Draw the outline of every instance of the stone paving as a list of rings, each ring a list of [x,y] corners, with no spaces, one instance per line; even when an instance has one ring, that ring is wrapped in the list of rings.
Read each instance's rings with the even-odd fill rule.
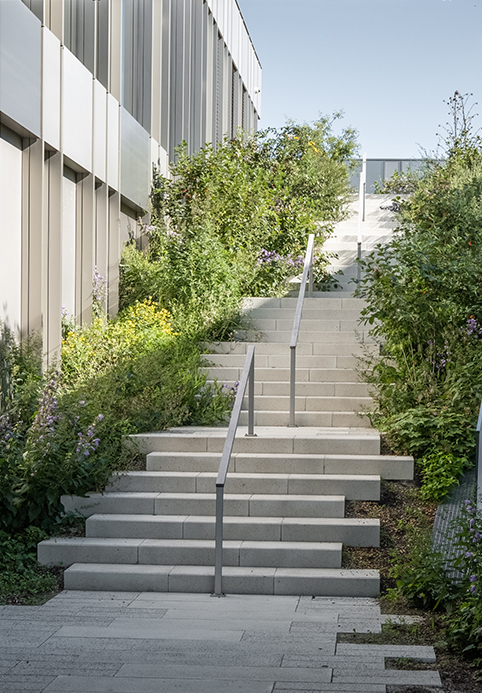
[[[441,690],[440,676],[436,671],[386,670],[385,657],[408,657],[434,663],[435,657],[432,647],[337,644],[337,633],[377,631],[388,617],[381,615],[377,600],[365,598],[348,598],[230,595],[220,599],[201,594],[64,591],[43,606],[0,606],[0,692],[123,693],[287,693],[331,691],[335,693],[385,693],[399,686],[424,686],[423,690]]]

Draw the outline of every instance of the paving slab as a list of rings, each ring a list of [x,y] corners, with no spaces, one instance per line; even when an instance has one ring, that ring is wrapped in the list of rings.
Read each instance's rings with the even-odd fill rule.
[[[354,630],[377,632],[388,617],[380,614],[378,600],[371,598],[350,598],[231,594],[224,598],[213,598],[209,594],[141,592],[134,593],[87,591],[64,591],[43,606],[31,607],[4,606],[0,610],[0,693],[20,691],[39,693],[160,693],[268,693],[298,691],[345,693],[385,693],[388,686],[428,686],[436,690],[442,685],[437,671],[385,670],[385,657],[410,657],[433,662],[436,658],[431,647],[337,644],[337,633]]]
[[[272,683],[250,681],[246,682],[221,680],[222,681],[187,679],[143,679],[142,681],[137,678],[115,678],[91,677],[89,681],[88,693],[158,693],[162,690],[162,693],[224,693],[228,690],[234,693],[272,693]],[[49,693],[54,691],[64,693],[87,693],[84,677],[59,677],[50,685],[44,689],[45,693]]]

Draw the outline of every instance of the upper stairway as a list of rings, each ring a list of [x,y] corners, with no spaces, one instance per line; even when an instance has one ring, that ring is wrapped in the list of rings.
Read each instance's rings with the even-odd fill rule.
[[[361,381],[356,369],[359,356],[376,353],[378,347],[370,337],[367,330],[360,326],[360,311],[365,303],[360,299],[324,292],[313,298],[305,298],[296,356],[296,424],[302,426],[359,428],[371,426],[363,413],[371,408],[372,402],[367,384]],[[251,298],[245,300],[245,315],[251,329],[236,333],[236,338],[250,340],[207,344],[210,352],[203,355],[209,364],[203,369],[210,382],[218,381],[233,386],[240,378],[248,344],[255,344],[255,425],[268,426],[287,426],[289,421],[290,340],[297,298]],[[247,424],[247,411],[241,415],[241,424]]]
[[[248,298],[244,305],[249,328],[236,334],[237,341],[207,345],[204,371],[212,383],[215,379],[231,386],[239,381],[248,343],[255,343],[255,437],[246,437],[247,412],[242,410],[225,491],[223,588],[233,593],[345,596],[375,596],[379,590],[378,571],[342,569],[342,546],[379,546],[380,521],[345,517],[345,500],[379,500],[381,479],[412,479],[413,458],[380,455],[380,437],[362,413],[371,406],[370,392],[356,371],[357,356],[377,349],[358,321],[363,302],[346,292],[320,294],[306,299],[297,351],[296,428],[288,428],[289,376],[289,346],[296,299]],[[146,458],[146,471],[114,475],[105,493],[63,498],[65,510],[79,512],[86,517],[86,538],[48,540],[38,545],[40,563],[65,565],[65,589],[191,592],[213,592],[214,581],[215,481],[228,428],[187,426],[133,437]]]
[[[347,218],[336,225],[334,232],[325,242],[323,248],[325,252],[335,254],[327,270],[334,273],[339,271],[343,273],[339,278],[339,287],[334,292],[353,291],[354,286],[352,282],[357,276],[357,242],[359,225],[358,221],[359,217],[358,212],[359,203],[358,198],[349,204]],[[389,208],[393,199],[392,195],[367,194],[365,202],[365,220],[362,224],[361,231],[361,255],[362,259],[372,252],[378,243],[383,244],[389,240],[397,225],[393,212]]]

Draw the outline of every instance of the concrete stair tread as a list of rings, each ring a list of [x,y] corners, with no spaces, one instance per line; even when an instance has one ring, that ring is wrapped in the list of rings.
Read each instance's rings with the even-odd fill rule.
[[[379,500],[380,477],[376,475],[353,475],[317,474],[233,472],[228,475],[224,494],[239,494],[260,493],[273,495],[283,493],[292,497],[296,494],[314,495],[340,493],[350,500]],[[108,492],[131,492],[156,491],[165,493],[176,492],[200,494],[210,493],[215,487],[217,472],[181,472],[148,471],[144,472],[134,472],[114,476],[106,490]]]
[[[238,567],[226,566],[223,570],[223,588],[227,592],[235,594],[284,594],[289,595],[310,594],[316,596],[376,596],[379,591],[379,573],[373,570],[350,570],[327,568],[284,568]],[[64,572],[65,589],[76,590],[181,592],[212,592],[214,588],[214,568],[210,566],[130,565],[91,564],[75,563]]]
[[[356,518],[334,518],[312,517],[308,518],[290,517],[274,517],[226,516],[224,520],[224,536],[226,540],[290,542],[302,543],[309,542],[338,542],[350,546],[379,546],[380,536],[380,523],[378,519]],[[196,515],[118,515],[97,513],[86,520],[86,536],[91,537],[148,539],[196,539],[213,540],[215,533],[215,516]]]
[[[63,565],[71,565],[76,562],[91,563],[105,563],[107,558],[111,563],[138,564],[165,564],[210,566],[214,564],[215,541],[200,539],[149,539],[61,538],[41,542],[38,547],[38,556],[41,564],[50,565],[58,563],[61,556],[63,560]],[[233,540],[225,540],[223,544],[223,564],[232,566],[275,567],[336,568],[341,567],[341,558],[342,544],[338,542],[304,542]]]

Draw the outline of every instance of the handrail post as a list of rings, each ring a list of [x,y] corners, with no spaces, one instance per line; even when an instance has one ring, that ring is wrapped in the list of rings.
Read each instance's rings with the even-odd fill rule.
[[[246,435],[250,437],[256,437],[256,434],[254,432],[254,354],[251,360],[248,383],[248,432]]]
[[[308,290],[308,294],[310,298],[313,297],[313,263],[314,249],[314,245],[311,250],[309,267],[308,276],[308,284],[309,282]]]
[[[222,590],[222,563],[223,541],[223,513],[224,491],[224,485],[216,485],[216,514],[215,537],[215,564],[214,587],[214,596],[221,597],[225,596]]]
[[[363,208],[362,221],[364,222],[366,219],[366,180],[367,160],[367,156],[365,152],[363,155],[362,171],[363,179]]]
[[[296,379],[295,375],[296,371],[296,346],[291,346],[290,349],[290,408],[289,423],[289,427],[296,427],[295,416],[295,391]]]
[[[482,503],[482,458],[481,441],[482,419],[482,403],[481,401],[476,429],[476,465],[475,469],[476,479],[476,506],[479,511]]]
[[[366,196],[366,153],[363,154],[362,169],[360,173],[359,190],[359,212],[358,223],[357,246],[357,281],[361,282],[361,265],[360,263],[362,255],[362,225],[365,220],[366,212],[366,204],[365,200]]]
[[[249,345],[247,349],[245,364],[240,379],[224,445],[216,482],[216,515],[215,524],[214,591],[212,596],[219,597],[225,596],[222,589],[223,543],[223,517],[224,489],[237,430],[241,411],[247,387],[249,382],[248,435],[255,436],[254,431],[254,367],[255,345]]]
[[[309,284],[309,295],[312,296],[313,290],[313,267],[314,245],[314,234],[310,234],[308,239],[307,250],[305,256],[303,271],[295,313],[290,344],[290,410],[288,427],[292,427],[296,426],[295,419],[295,395],[296,373],[296,348],[299,336],[299,332],[307,281]]]

